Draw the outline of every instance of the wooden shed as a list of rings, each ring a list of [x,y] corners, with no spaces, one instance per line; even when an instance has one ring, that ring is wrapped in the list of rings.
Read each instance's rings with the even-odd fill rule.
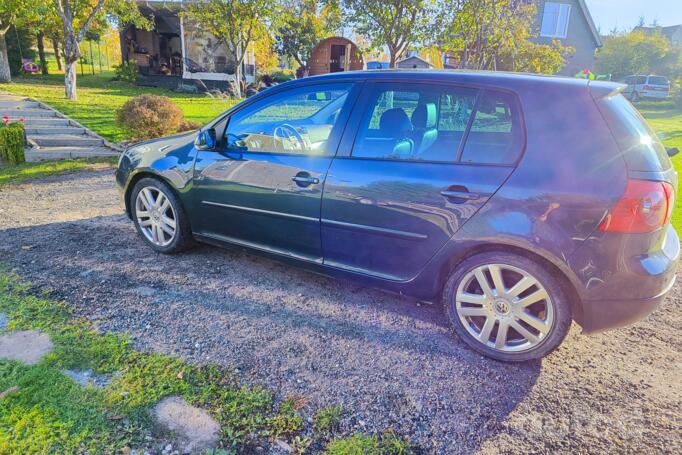
[[[363,58],[358,50],[357,45],[347,38],[341,37],[331,37],[323,40],[313,49],[309,64],[309,76],[345,71],[360,70],[364,69],[364,63]]]

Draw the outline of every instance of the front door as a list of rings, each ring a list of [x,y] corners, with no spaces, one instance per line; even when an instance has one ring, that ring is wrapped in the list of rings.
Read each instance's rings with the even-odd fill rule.
[[[228,120],[223,139],[216,150],[199,152],[196,161],[193,193],[194,197],[194,209],[199,211],[193,230],[201,236],[238,244],[321,263],[320,218],[321,197],[325,179],[347,117],[348,106],[351,100],[353,83],[328,83],[310,85],[279,91],[252,103],[232,114]]]
[[[322,205],[322,239],[325,265],[392,280],[404,281],[413,278],[466,221],[479,210],[510,174],[523,148],[524,135],[520,113],[515,97],[507,93],[436,84],[378,82],[367,86],[360,99],[367,100],[365,112],[348,122],[358,126],[354,137],[344,137],[337,157],[329,170]]]

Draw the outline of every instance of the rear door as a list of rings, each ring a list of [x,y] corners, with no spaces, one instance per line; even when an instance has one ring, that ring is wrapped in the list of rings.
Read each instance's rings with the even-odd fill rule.
[[[316,262],[322,262],[320,235],[320,209],[323,185],[333,156],[336,150],[351,105],[356,95],[353,82],[312,84],[281,90],[248,105],[234,113],[229,118],[223,139],[217,149],[199,151],[195,164],[193,218],[193,231],[202,236]]]
[[[364,111],[354,112],[326,180],[322,204],[322,242],[325,265],[393,280],[407,280],[415,276],[458,229],[481,208],[512,172],[525,144],[525,135],[520,111],[515,97],[511,94],[450,85],[401,82],[376,82],[367,85],[359,98],[366,101]]]

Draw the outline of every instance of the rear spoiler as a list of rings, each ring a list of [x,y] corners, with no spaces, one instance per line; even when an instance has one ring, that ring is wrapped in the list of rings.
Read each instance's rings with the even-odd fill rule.
[[[603,98],[609,96],[614,96],[623,92],[627,85],[623,84],[605,81],[600,81],[592,80],[588,82],[588,89],[591,95],[595,100]]]

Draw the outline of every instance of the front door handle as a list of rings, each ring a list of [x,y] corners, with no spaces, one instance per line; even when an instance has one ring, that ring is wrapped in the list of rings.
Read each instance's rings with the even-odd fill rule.
[[[467,191],[463,191],[443,190],[440,194],[448,198],[467,200],[476,200],[481,198],[480,194],[476,193],[472,193]]]
[[[299,173],[291,179],[300,186],[307,186],[315,184],[319,184],[320,182],[319,178],[310,176],[310,174],[306,173]]]

